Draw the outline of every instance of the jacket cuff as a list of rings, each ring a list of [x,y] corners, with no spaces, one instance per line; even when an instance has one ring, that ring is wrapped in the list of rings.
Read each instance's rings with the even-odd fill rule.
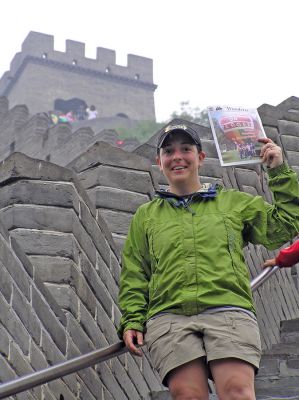
[[[133,323],[129,323],[124,327],[120,327],[117,332],[118,335],[120,339],[122,339],[124,332],[130,329],[136,330],[142,332],[145,330],[143,325],[135,322],[131,322]]]
[[[289,167],[284,161],[282,164],[277,167],[272,168],[268,168],[267,171],[268,174],[270,178],[272,178],[284,173],[288,172],[289,171]]]

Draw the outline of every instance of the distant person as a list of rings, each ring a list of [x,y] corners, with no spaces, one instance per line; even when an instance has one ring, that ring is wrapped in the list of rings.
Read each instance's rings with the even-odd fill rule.
[[[88,121],[89,120],[97,118],[98,114],[98,113],[94,105],[91,105],[90,107],[86,109],[87,117]]]
[[[77,120],[85,120],[87,116],[86,107],[85,107],[82,105],[80,105],[78,109],[76,114],[77,116]]]
[[[290,246],[281,250],[276,258],[266,260],[264,264],[264,267],[273,266],[278,265],[276,266],[283,267],[291,267],[297,263],[299,262],[299,240],[297,240],[297,241]],[[298,238],[299,239],[299,235]]]

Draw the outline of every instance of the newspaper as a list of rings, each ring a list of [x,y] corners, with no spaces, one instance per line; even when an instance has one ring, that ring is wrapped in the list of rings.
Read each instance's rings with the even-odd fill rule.
[[[211,106],[207,108],[211,127],[221,166],[234,166],[248,164],[261,163],[260,150],[263,144],[257,140],[266,137],[263,126],[258,113],[256,109],[249,109],[240,107],[218,106]]]

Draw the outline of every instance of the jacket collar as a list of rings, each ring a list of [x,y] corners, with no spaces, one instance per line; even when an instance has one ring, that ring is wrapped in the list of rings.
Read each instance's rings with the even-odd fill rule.
[[[162,190],[156,191],[156,197],[158,197],[164,199],[170,199],[170,198],[178,200],[192,201],[197,199],[200,198],[215,198],[217,194],[217,188],[221,185],[217,184],[206,183],[201,186],[200,190],[194,193],[192,193],[186,196],[180,196],[166,190]]]

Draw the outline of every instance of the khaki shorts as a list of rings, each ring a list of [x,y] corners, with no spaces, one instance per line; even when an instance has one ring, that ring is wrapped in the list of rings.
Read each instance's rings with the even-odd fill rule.
[[[240,311],[222,311],[211,314],[202,314],[190,316],[186,316],[167,313],[158,315],[147,321],[145,339],[154,367],[161,377],[163,384],[166,384],[165,379],[166,375],[172,370],[188,362],[200,357],[205,357],[208,362],[225,358],[235,358],[240,359],[253,365],[257,372],[261,356],[261,345],[258,325],[256,319],[244,312]]]

